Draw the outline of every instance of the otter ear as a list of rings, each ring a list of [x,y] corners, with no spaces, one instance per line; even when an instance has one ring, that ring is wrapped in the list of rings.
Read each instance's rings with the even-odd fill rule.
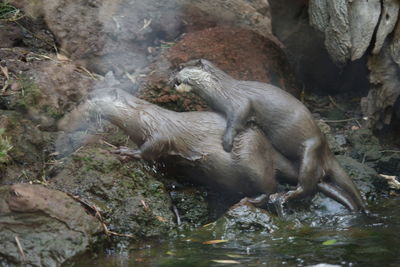
[[[204,60],[203,59],[199,59],[198,61],[197,59],[196,66],[200,67],[204,66]]]

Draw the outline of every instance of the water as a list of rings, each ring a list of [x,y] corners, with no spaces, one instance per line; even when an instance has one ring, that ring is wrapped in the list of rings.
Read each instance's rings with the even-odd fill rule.
[[[399,207],[400,198],[396,198],[377,203],[370,207],[372,215],[368,217],[343,211],[338,214],[303,214],[291,216],[274,233],[257,232],[238,234],[234,236],[221,236],[215,230],[209,231],[206,226],[197,231],[189,233],[182,233],[179,238],[172,240],[164,240],[137,245],[125,253],[107,253],[79,260],[73,265],[80,266],[92,265],[101,266],[169,266],[173,267],[206,266],[308,266],[323,263],[344,266],[400,266],[400,211]],[[229,238],[228,242],[210,245],[202,244],[204,240]]]

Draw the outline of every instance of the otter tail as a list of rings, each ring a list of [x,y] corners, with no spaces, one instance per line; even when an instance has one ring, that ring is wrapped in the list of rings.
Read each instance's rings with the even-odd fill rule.
[[[329,162],[329,166],[327,171],[327,175],[330,179],[331,183],[333,184],[349,197],[353,201],[351,201],[355,205],[346,205],[350,210],[355,211],[366,211],[365,201],[363,200],[359,191],[352,180],[339,164],[335,157],[334,158],[333,154]]]
[[[321,182],[317,184],[318,191],[322,192],[325,195],[333,199],[346,207],[350,210],[353,211],[357,211],[358,207],[350,196],[342,190],[334,185],[325,182]]]

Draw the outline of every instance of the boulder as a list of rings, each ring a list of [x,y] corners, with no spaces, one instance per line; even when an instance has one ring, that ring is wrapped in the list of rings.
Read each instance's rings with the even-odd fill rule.
[[[201,31],[185,34],[183,38],[166,51],[161,58],[152,66],[146,82],[141,89],[141,93],[144,98],[152,102],[161,103],[168,106],[168,103],[181,104],[181,110],[190,109],[198,110],[206,108],[198,99],[191,96],[185,99],[170,86],[170,80],[180,63],[186,62],[190,60],[203,58],[209,60],[233,77],[240,80],[251,80],[271,83],[289,92],[298,97],[300,95],[300,91],[295,82],[294,76],[288,63],[287,57],[285,53],[282,49],[282,45],[273,38],[268,38],[246,29],[220,27],[216,27]]]
[[[148,63],[149,47],[160,44],[160,40],[171,41],[187,30],[202,29],[219,25],[232,25],[254,30],[263,36],[271,33],[271,25],[268,2],[264,0],[247,1],[243,0],[224,1],[192,0],[167,0],[163,1],[151,0],[147,1],[137,0],[115,0],[89,1],[43,0],[37,1],[15,0],[11,2],[22,8],[28,15],[34,18],[42,18],[56,38],[61,47],[60,52],[68,55],[73,59],[77,59],[89,69],[105,73],[111,69],[118,74],[132,73],[135,69],[144,67]]]
[[[49,189],[41,185],[21,184],[0,186],[0,262],[7,265],[50,266],[58,266],[75,255],[80,254],[88,250],[93,243],[97,240],[96,234],[100,233],[103,229],[101,223],[93,216],[87,213],[85,209],[77,202],[66,194],[60,191]]]

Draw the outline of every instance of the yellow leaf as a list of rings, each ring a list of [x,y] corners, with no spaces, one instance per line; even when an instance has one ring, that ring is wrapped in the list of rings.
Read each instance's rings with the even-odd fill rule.
[[[205,241],[201,243],[203,244],[215,244],[228,242],[228,240],[208,240],[210,241]]]
[[[160,216],[156,216],[157,220],[159,220],[161,222],[167,222],[167,219],[164,218]]]
[[[211,223],[206,224],[201,227],[205,227],[203,228],[208,227],[215,224],[215,222],[211,222]]]
[[[227,264],[240,264],[240,262],[233,260],[211,260],[216,263]]]

